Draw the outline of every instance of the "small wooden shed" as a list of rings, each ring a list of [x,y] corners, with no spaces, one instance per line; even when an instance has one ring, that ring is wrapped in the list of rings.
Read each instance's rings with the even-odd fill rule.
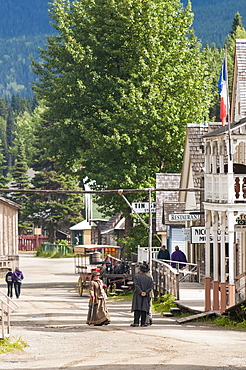
[[[14,269],[18,264],[19,260],[18,251],[18,210],[20,206],[13,202],[5,198],[0,197],[0,273],[2,277],[10,267]]]

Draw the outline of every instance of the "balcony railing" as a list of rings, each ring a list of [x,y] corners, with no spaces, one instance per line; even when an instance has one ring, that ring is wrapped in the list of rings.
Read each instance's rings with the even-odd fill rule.
[[[220,203],[235,203],[246,202],[246,174],[205,174],[205,201],[209,202]]]

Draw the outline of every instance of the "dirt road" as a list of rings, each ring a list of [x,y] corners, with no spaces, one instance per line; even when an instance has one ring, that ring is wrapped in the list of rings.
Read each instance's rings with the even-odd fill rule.
[[[130,310],[130,302],[108,302],[112,324],[104,327],[93,327],[85,324],[88,306],[88,296],[79,297],[75,289],[77,280],[72,259],[52,259],[37,258],[29,254],[22,254],[20,258],[20,267],[25,276],[20,299],[15,301],[20,305],[20,309],[13,313],[11,320],[11,337],[25,339],[30,346],[23,352],[0,354],[0,369],[15,369],[22,370],[26,369],[53,370],[64,369],[69,370],[80,369],[135,370],[160,369],[169,370],[246,369],[246,332],[230,331],[199,323],[192,323],[180,325],[172,318],[164,318],[160,315],[154,315],[154,324],[146,328],[139,327],[133,328],[129,326],[133,316]],[[0,278],[0,288],[6,290],[5,282]]]

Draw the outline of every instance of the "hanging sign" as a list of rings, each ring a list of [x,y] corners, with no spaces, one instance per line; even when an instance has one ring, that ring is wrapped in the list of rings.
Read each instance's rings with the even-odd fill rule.
[[[186,221],[196,221],[200,220],[200,215],[198,214],[190,214],[186,213],[184,214],[169,214],[169,221],[175,222],[176,221],[181,221],[185,222]]]
[[[191,232],[190,228],[182,228],[182,232],[183,240],[186,241],[190,242],[191,240]]]
[[[149,202],[136,202],[131,204],[132,207],[136,213],[149,213]],[[156,202],[152,202],[151,205],[151,211],[152,213],[156,212]]]
[[[194,226],[195,227],[191,227],[191,243],[196,244],[201,244],[206,243],[206,231],[205,227],[199,226],[198,227]],[[221,230],[218,229],[217,234],[217,238],[219,244],[221,241]],[[210,242],[213,243],[213,234],[211,229],[210,232]],[[229,233],[225,232],[225,241],[227,244],[228,240],[228,234]]]

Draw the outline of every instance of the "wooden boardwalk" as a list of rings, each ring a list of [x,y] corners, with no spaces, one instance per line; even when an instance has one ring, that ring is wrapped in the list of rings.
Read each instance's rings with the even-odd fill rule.
[[[179,289],[180,295],[180,299],[175,301],[178,305],[187,308],[195,313],[197,313],[204,312],[205,302],[205,292],[204,285],[200,283],[192,282],[180,282]]]

